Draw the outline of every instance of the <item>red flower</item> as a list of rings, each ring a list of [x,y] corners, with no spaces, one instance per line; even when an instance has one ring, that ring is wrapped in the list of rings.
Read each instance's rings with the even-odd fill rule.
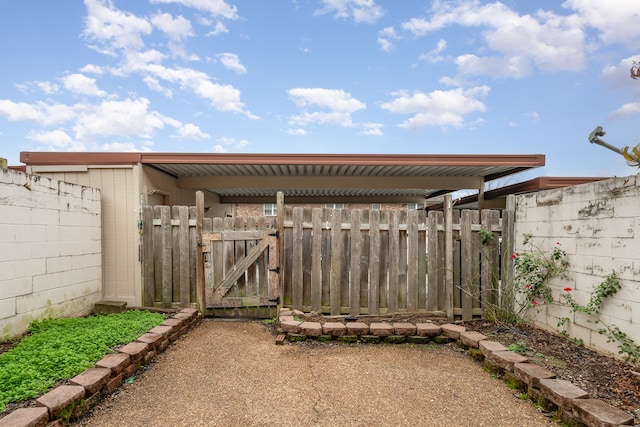
[[[573,289],[569,287],[565,287],[563,290],[566,292],[568,292],[572,290]]]
[[[519,252],[516,252],[511,255],[511,259],[516,259],[519,254]]]
[[[528,284],[526,285],[525,286],[526,289],[530,289],[531,287],[532,286]]]
[[[560,242],[556,242],[556,245],[560,246],[562,244]]]
[[[537,300],[534,300],[532,301],[533,305],[538,305],[539,304]]]

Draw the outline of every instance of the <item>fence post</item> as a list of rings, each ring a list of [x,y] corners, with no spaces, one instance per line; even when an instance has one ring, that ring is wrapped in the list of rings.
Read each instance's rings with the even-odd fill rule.
[[[205,290],[204,260],[204,256],[202,251],[203,241],[203,236],[204,202],[204,191],[196,191],[196,232],[197,252],[196,275],[197,296],[198,304],[201,313],[204,315],[206,311]]]
[[[515,210],[516,204],[514,195],[508,195],[506,198],[506,208],[503,212],[502,227],[502,248],[500,256],[503,262],[503,270],[500,282],[500,306],[506,309],[506,305],[511,303],[510,293],[514,275],[514,265],[510,257],[515,250]]]
[[[277,273],[278,279],[278,293],[277,297],[279,297],[278,310],[277,316],[279,316],[279,312],[283,305],[284,299],[284,277],[285,275],[283,258],[284,244],[284,211],[285,205],[284,194],[282,191],[278,191],[276,197],[276,211],[277,215],[276,220],[276,224],[278,236],[277,247],[277,263],[276,267],[279,267],[279,273]]]
[[[451,194],[444,195],[445,245],[445,293],[446,291],[445,309],[446,315],[449,320],[453,320],[454,316],[453,305],[453,236],[452,209],[452,199]]]

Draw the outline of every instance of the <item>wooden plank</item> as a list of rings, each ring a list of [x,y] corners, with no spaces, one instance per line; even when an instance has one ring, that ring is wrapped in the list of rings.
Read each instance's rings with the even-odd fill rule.
[[[276,197],[277,214],[276,221],[276,226],[278,234],[277,250],[274,256],[276,263],[274,267],[279,268],[280,272],[277,276],[277,288],[276,295],[281,297],[281,301],[278,308],[281,308],[284,302],[285,297],[284,288],[284,265],[283,261],[284,251],[284,229],[283,225],[284,219],[284,209],[285,203],[284,194],[282,191],[278,191]]]
[[[368,308],[369,292],[369,272],[370,268],[369,259],[369,250],[370,242],[368,230],[370,211],[368,210],[361,210],[360,237],[361,254],[360,259],[360,312]],[[367,230],[362,229],[367,226]]]
[[[214,241],[210,243],[210,260],[212,273],[210,282],[207,282],[207,289],[215,289],[224,279],[224,241]],[[220,231],[224,228],[223,218],[212,218],[212,232]]]
[[[260,243],[253,248],[251,252],[238,263],[234,267],[231,271],[226,271],[226,276],[222,283],[215,290],[213,295],[216,301],[224,297],[226,293],[230,290],[238,279],[238,278],[242,276],[250,264],[256,261],[256,260],[270,244],[272,238],[268,237],[260,241]]]
[[[445,311],[448,319],[453,321],[453,241],[452,218],[452,198],[450,194],[446,194],[444,197],[444,208],[445,230],[445,252],[444,256],[445,264]]]
[[[282,288],[283,304],[287,306],[292,306],[292,265],[293,247],[292,242],[293,231],[292,227],[284,227],[284,231],[280,238],[282,241],[282,251],[280,259],[281,278],[283,286]],[[283,211],[283,216],[287,219],[292,218],[292,206],[284,206]]]
[[[179,206],[175,205],[170,207],[171,211],[171,229],[172,251],[172,302],[180,302],[180,259],[181,255],[180,250],[180,242],[179,233],[180,229],[179,224]]]
[[[320,312],[322,304],[322,220],[323,210],[320,208],[314,208],[312,211],[312,221],[313,225],[312,232],[312,250],[311,259],[312,263],[311,270],[311,307],[312,311]]]
[[[179,300],[183,308],[188,307],[190,302],[189,263],[189,226],[188,224],[189,214],[187,206],[180,206],[178,209],[178,217],[180,221],[179,232],[178,231],[179,241]]]
[[[381,315],[384,311],[388,309],[389,277],[388,273],[389,267],[389,250],[390,246],[389,237],[389,221],[390,211],[383,211],[380,215],[380,246],[379,291],[379,310]]]
[[[199,250],[197,252],[196,274],[197,290],[197,300],[200,312],[205,314],[206,299],[205,294],[204,256],[203,251]],[[204,219],[204,191],[196,191],[196,238],[198,247],[202,247],[203,218]]]
[[[369,225],[369,255],[370,275],[368,309],[370,314],[379,314],[380,292],[379,286],[380,282],[380,233],[379,229],[380,219],[380,210],[374,210],[370,212]]]
[[[357,209],[353,209],[350,213],[351,228],[350,232],[351,236],[350,240],[351,244],[350,251],[349,299],[349,314],[352,316],[356,316],[360,314],[360,278],[361,272],[360,268],[361,248],[360,228],[361,218],[361,210]]]
[[[293,249],[292,256],[292,302],[293,308],[299,310],[302,308],[303,294],[303,274],[302,243],[303,232],[302,228],[303,212],[303,208],[299,207],[293,207],[293,213],[292,248]]]
[[[311,228],[302,228],[302,289],[302,304],[308,307],[311,303],[311,288],[312,250],[312,232]],[[303,210],[303,223],[307,222],[311,223],[312,208],[306,206]]]
[[[407,257],[408,253],[407,232],[406,228],[407,220],[407,210],[401,210],[399,213],[398,232],[399,230],[399,243],[398,247],[399,251],[398,264],[398,304],[397,311],[406,311],[407,307],[407,268],[408,262]],[[400,227],[400,225],[404,225],[406,227]]]
[[[508,290],[513,282],[514,274],[514,264],[510,256],[515,252],[515,196],[511,195],[507,197],[507,209],[502,211],[502,243],[500,255],[502,262],[501,275],[500,282],[501,292],[500,307],[507,308],[508,304],[512,303]]]
[[[342,224],[350,223],[350,210],[346,209],[341,209],[337,211],[341,214],[341,230],[340,232],[342,240],[341,249],[342,249],[341,258],[340,292],[341,307],[340,312],[344,314],[348,313],[348,309],[350,294],[349,290],[350,276],[350,240],[351,236],[350,227],[342,227]],[[346,306],[346,312],[344,309]]]
[[[341,232],[341,210],[333,210],[331,213],[331,254],[330,277],[330,315],[339,315],[341,306],[341,294],[342,254],[342,246],[343,242]]]
[[[162,306],[165,308],[171,308],[173,300],[172,289],[172,274],[173,270],[172,261],[172,228],[170,218],[170,206],[160,206],[161,232],[161,249],[162,253],[161,257],[162,261]]]
[[[482,259],[481,272],[482,288],[483,304],[486,308],[491,307],[498,303],[498,285],[499,245],[499,234],[494,232],[493,239],[482,246]],[[490,230],[493,225],[498,224],[500,220],[499,215],[499,211],[495,210],[482,210],[482,227]]]
[[[420,228],[420,225],[426,225],[426,211],[420,209],[418,220],[419,229],[418,232],[418,280],[418,310],[427,310],[427,232],[424,226]]]
[[[197,296],[197,278],[196,269],[198,253],[196,253],[201,251],[197,244],[196,227],[189,225],[188,229],[189,235],[189,268],[188,272],[189,278],[189,299],[192,304],[197,304],[198,299]],[[195,225],[195,219],[196,213],[195,206],[188,207],[189,223],[193,220]]]
[[[234,261],[237,265],[245,256],[246,248],[245,246],[247,241],[243,240],[234,241]],[[236,285],[236,296],[241,297],[246,296],[246,270],[242,275],[238,277]],[[239,232],[243,232],[245,228],[245,219],[242,217],[234,217],[234,231]]]
[[[145,206],[143,209],[143,276],[144,285],[143,300],[143,306],[153,307],[155,294],[154,289],[154,261],[153,218],[153,207]]]
[[[416,312],[418,309],[418,275],[419,263],[418,258],[422,256],[418,252],[418,210],[413,210],[408,213],[408,231],[407,235],[408,241],[408,255],[407,278],[408,291],[407,292],[407,310],[410,312]]]
[[[427,311],[434,311],[438,309],[438,300],[437,296],[438,288],[437,266],[438,252],[437,238],[438,232],[437,227],[438,221],[436,216],[442,213],[434,211],[429,211],[427,223],[428,224],[427,239]]]
[[[154,219],[158,219],[158,224],[154,226],[153,232],[154,248],[153,259],[154,257],[154,305],[158,307],[162,307],[162,236],[160,222],[159,222],[161,214],[160,205],[158,205],[153,207],[154,214]]]
[[[388,301],[387,301],[389,312],[394,313],[398,311],[399,287],[399,277],[400,239],[398,226],[399,222],[399,212],[395,211],[390,214],[389,235],[389,272]]]
[[[208,302],[207,307],[208,309],[219,308],[233,308],[250,307],[271,306],[275,306],[276,302],[270,301],[268,297],[248,296],[246,297],[230,297],[219,299],[214,299]]]
[[[461,255],[462,259],[461,266],[461,280],[462,296],[461,300],[462,316],[462,320],[470,320],[472,317],[472,307],[471,282],[474,280],[473,275],[473,269],[472,265],[477,262],[473,252],[471,224],[473,217],[473,212],[469,210],[462,210],[460,225]]]
[[[224,278],[226,279],[229,273],[233,271],[236,265],[235,258],[235,241],[223,241],[223,261],[222,265],[224,266]],[[224,217],[223,220],[223,229],[226,231],[234,229],[234,218],[230,217]],[[237,296],[236,294],[237,288],[228,296]],[[228,290],[224,291],[228,293]]]
[[[331,264],[332,254],[331,250],[332,246],[331,240],[332,234],[330,227],[322,226],[322,247],[321,262],[322,302],[321,307],[330,306],[331,276]],[[322,208],[322,220],[323,224],[331,224],[331,209],[327,208]],[[326,311],[321,308],[322,313]]]
[[[453,241],[453,308],[461,308],[462,304],[461,299],[462,299],[461,292],[462,287],[461,276],[461,250],[460,227],[460,210],[457,209],[452,211]],[[444,226],[443,231],[444,233]]]
[[[249,296],[253,296],[258,295],[257,289],[258,271],[258,264],[254,263],[248,269],[246,275],[246,294]],[[247,217],[246,220],[246,228],[245,233],[251,233],[258,232],[255,227],[257,226],[255,217]],[[246,240],[246,249],[249,253],[253,247],[257,244],[256,240]],[[257,261],[259,264],[261,257]]]

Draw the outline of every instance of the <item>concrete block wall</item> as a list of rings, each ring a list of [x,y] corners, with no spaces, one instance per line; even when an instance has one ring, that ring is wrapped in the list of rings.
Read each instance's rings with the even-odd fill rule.
[[[25,332],[31,322],[38,319],[84,315],[89,313],[94,303],[102,298],[102,263],[101,196],[100,190],[7,169],[0,169],[0,337],[12,336]]]
[[[579,304],[586,304],[595,288],[613,271],[619,277],[622,288],[617,294],[605,300],[600,315],[607,324],[617,326],[638,344],[640,344],[640,176],[636,175],[569,187],[516,196],[516,218],[515,222],[516,242],[515,251],[524,251],[522,234],[529,233],[534,236],[532,241],[548,254],[558,243],[566,252],[569,265],[567,273],[554,279],[551,284],[555,301],[559,301],[564,288],[569,287],[574,298]],[[607,353],[618,354],[617,343],[608,343],[606,337],[597,332],[601,326],[583,314],[577,313],[572,314],[568,308],[556,303],[535,308],[534,321],[537,326],[558,332],[557,321],[566,316],[571,320],[566,329],[571,337],[582,340],[586,346]]]

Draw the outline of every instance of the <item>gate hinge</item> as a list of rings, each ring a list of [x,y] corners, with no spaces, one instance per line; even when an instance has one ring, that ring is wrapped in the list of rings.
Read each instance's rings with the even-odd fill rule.
[[[280,303],[280,298],[278,295],[277,297],[269,299],[267,300],[270,302],[275,302],[278,306]]]
[[[279,238],[279,231],[275,231],[274,233],[269,233],[269,236],[276,236],[274,237]]]
[[[280,270],[279,266],[276,267],[268,270],[274,272],[277,274],[281,273],[280,272]]]

